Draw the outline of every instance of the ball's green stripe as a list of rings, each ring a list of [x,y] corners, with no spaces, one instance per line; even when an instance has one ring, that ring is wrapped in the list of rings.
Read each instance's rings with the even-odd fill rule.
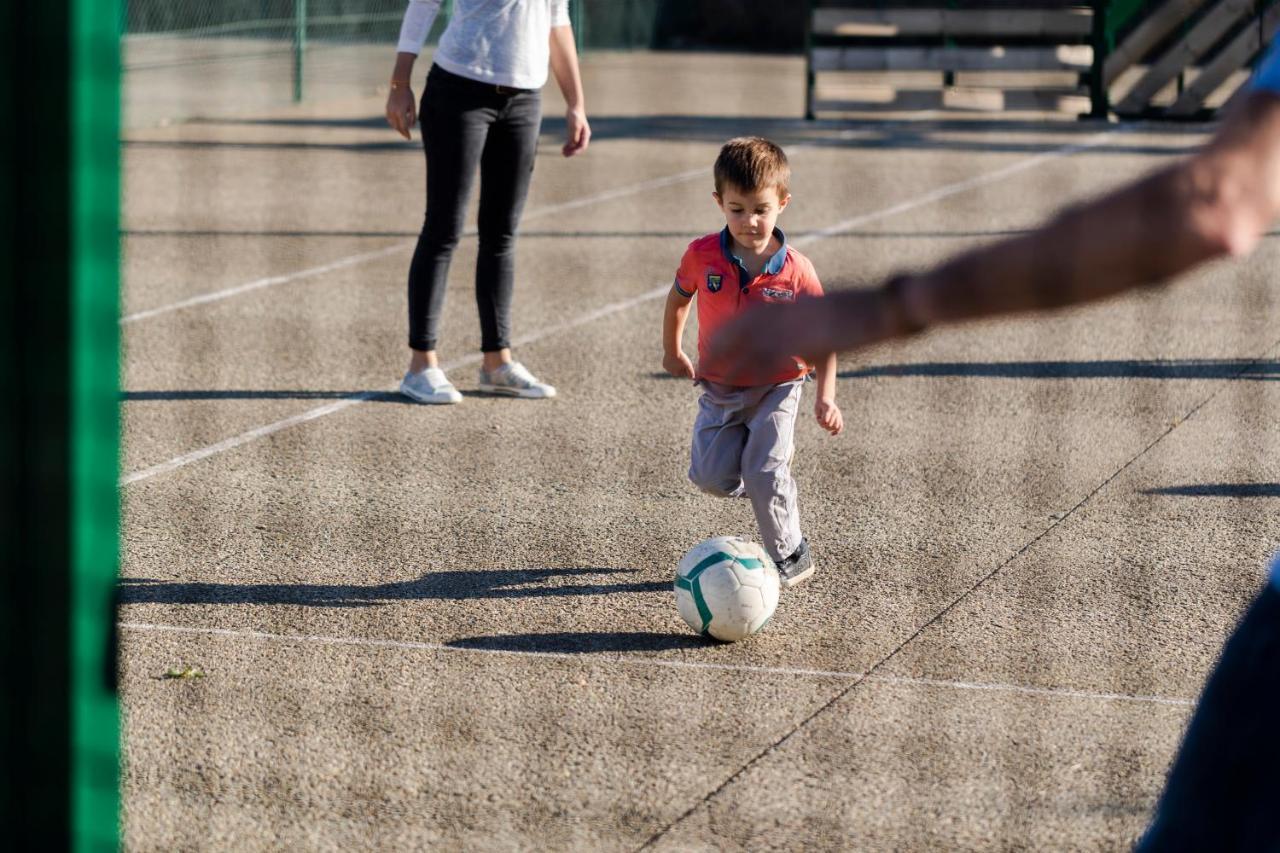
[[[714,565],[726,560],[735,560],[734,556],[730,554],[722,552],[716,552],[703,559],[690,570],[686,576],[690,581],[694,580],[704,571]]]
[[[724,552],[716,552],[705,558],[692,568],[686,576],[691,581],[711,566],[726,560],[733,561],[747,569],[760,569],[764,567],[763,561],[755,558],[740,557]]]
[[[693,569],[687,577],[678,575],[675,580],[675,588],[688,590],[693,598],[701,620],[700,633],[705,634],[712,618],[712,615],[701,590],[697,577],[702,571],[720,561],[720,557],[729,557],[729,555],[719,555],[713,559],[705,560]]]
[[[701,590],[698,577],[707,569],[726,560],[735,560],[734,555],[722,552],[717,552],[700,561],[687,575],[690,590],[702,621],[699,631],[705,635],[712,619],[712,615]]]
[[[695,582],[690,586],[694,601],[702,621],[699,631],[705,635],[712,619],[712,615],[704,597],[699,583]]]
[[[702,620],[701,633],[705,634],[712,619],[712,615],[701,590],[698,580],[699,575],[712,566],[729,559],[746,569],[763,569],[764,562],[755,558],[743,558],[724,552],[717,552],[705,558],[697,564],[684,576],[678,576],[675,583],[677,587],[687,589],[691,592],[697,609]]]

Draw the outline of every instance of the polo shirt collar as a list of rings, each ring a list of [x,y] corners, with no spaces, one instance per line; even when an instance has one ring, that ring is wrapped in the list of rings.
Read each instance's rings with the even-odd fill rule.
[[[769,259],[762,270],[762,274],[776,275],[781,271],[786,258],[787,246],[785,233],[779,228],[775,226],[772,233],[779,241],[781,247]],[[745,267],[741,258],[734,254],[732,248],[733,242],[729,229],[727,225],[720,233],[720,244],[724,257],[739,266]]]

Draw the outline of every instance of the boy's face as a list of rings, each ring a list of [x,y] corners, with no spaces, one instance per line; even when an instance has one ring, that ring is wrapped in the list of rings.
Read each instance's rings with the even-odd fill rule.
[[[712,194],[724,214],[731,235],[738,244],[758,254],[763,253],[768,247],[778,216],[790,201],[790,195],[781,196],[777,187],[773,186],[749,192],[730,184],[725,184],[721,191]]]

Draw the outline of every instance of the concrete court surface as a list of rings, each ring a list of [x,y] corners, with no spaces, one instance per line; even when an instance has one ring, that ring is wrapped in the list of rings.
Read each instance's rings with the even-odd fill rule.
[[[738,645],[706,645],[680,623],[669,586],[678,556],[703,536],[754,530],[747,504],[704,497],[684,480],[696,391],[660,373],[661,296],[688,239],[719,228],[709,169],[720,141],[738,133],[766,133],[789,148],[795,200],[781,223],[831,287],[860,286],[1039,222],[1061,204],[1093,195],[1184,153],[1204,139],[1202,127],[1105,126],[1044,117],[799,121],[801,63],[791,58],[593,53],[583,62],[596,138],[583,158],[559,158],[559,102],[553,93],[520,247],[515,315],[519,357],[561,390],[550,403],[474,395],[478,330],[470,290],[475,238],[459,246],[443,325],[442,356],[466,399],[456,408],[420,408],[388,393],[404,369],[404,278],[422,211],[422,153],[383,127],[377,93],[262,113],[131,128],[125,142],[123,663],[125,840],[129,849],[748,850],[1125,849],[1142,830],[1203,679],[1278,539],[1271,502],[1280,495],[1275,264],[1280,246],[1268,238],[1248,260],[1213,265],[1167,289],[1043,318],[948,329],[842,358],[839,391],[847,432],[831,439],[814,424],[807,389],[795,459],[804,524],[821,568],[811,581],[787,593],[766,632]],[[166,670],[188,665],[204,677],[167,680]]]

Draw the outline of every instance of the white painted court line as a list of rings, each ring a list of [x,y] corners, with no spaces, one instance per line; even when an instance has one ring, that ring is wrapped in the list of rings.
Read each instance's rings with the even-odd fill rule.
[[[860,226],[869,222],[882,219],[959,194],[986,184],[997,182],[1015,174],[1035,168],[1047,162],[1078,153],[1098,146],[1114,134],[1126,130],[1121,127],[1114,127],[1091,136],[1079,143],[1058,148],[1014,163],[1002,168],[962,181],[944,186],[923,195],[883,209],[852,217],[792,241],[795,246],[806,245]]]
[[[259,439],[354,406],[386,393],[395,393],[398,388],[398,383],[380,391],[368,391],[354,394],[276,422],[262,426],[121,477],[119,485],[124,486],[168,472]],[[525,346],[665,295],[670,285],[665,284],[660,287],[633,297],[606,305],[561,323],[545,327],[539,330],[513,339],[512,346]],[[472,353],[442,365],[443,370],[448,371],[479,363],[482,357],[481,353]]]
[[[795,246],[802,246],[865,223],[936,201],[1035,167],[1044,162],[1097,146],[1103,139],[1122,128],[1113,128],[1095,135],[1076,145],[1059,148],[969,180],[950,185],[897,206],[852,218],[793,241]],[[125,315],[119,322],[123,326],[180,310],[220,301],[253,291],[315,277],[412,249],[417,241],[409,240],[375,251],[348,256],[322,265],[280,275],[263,278],[162,306]],[[522,222],[686,182],[709,173],[705,166],[605,191],[569,201],[528,210],[522,216]],[[789,147],[793,150],[809,148],[811,144],[800,143]],[[475,229],[468,229],[463,236],[475,236]]]
[[[869,677],[861,672],[675,660],[617,654],[525,651],[512,649],[485,649],[435,643],[301,634],[279,634],[247,629],[208,628],[128,622],[120,622],[119,628],[133,631],[322,645],[334,645],[512,658],[576,661],[588,665],[615,665],[690,670],[702,670],[812,678],[829,678],[856,682],[861,680],[892,685],[934,687],[968,691],[1007,693],[1053,698],[1132,702],[1183,707],[1193,707],[1194,701],[1182,698],[1106,693],[1022,685],[874,675]]]
[[[414,249],[416,240],[408,240],[379,250],[347,256],[325,264],[281,275],[266,277],[158,307],[125,315],[119,321],[122,326],[181,310],[224,300],[253,291],[316,277],[335,271]],[[707,168],[701,167],[604,191],[568,201],[536,208],[522,214],[522,221],[544,217],[685,182],[710,173]],[[475,229],[468,229],[463,236],[475,236]]]
[[[1002,179],[1050,161],[1096,147],[1124,128],[1112,128],[1089,137],[1081,143],[1059,148],[984,174],[939,188],[907,201],[850,218],[796,240],[795,245],[807,245],[862,225],[902,213]],[[262,426],[147,468],[123,476],[119,482],[123,486],[151,478],[281,431],[357,405],[383,392],[362,392],[288,418]],[[545,327],[513,340],[513,346],[527,345],[665,296],[671,284],[665,282],[636,296],[603,306],[564,322]],[[441,366],[447,371],[479,362],[481,354],[475,353]]]
[[[1083,691],[1064,688],[1047,688],[1012,684],[960,681],[915,677],[906,677],[882,675],[870,675],[867,680],[873,682],[911,686],[933,686],[960,690],[1005,692],[1022,694],[1110,701],[1126,701],[1182,707],[1194,707],[1195,701],[1190,699],[1149,695],[1137,695]]]
[[[174,458],[162,463],[122,476],[119,482],[123,486],[180,468],[205,458],[230,450],[257,439],[345,409],[385,392],[362,392],[304,412],[292,417],[263,426]],[[390,387],[388,391],[396,390]]]
[[[223,300],[249,292],[318,276],[341,269],[402,252],[415,244],[403,242],[380,250],[348,256],[323,265],[276,276],[262,278],[239,285],[193,297],[155,308],[132,313],[121,318],[119,322],[122,326],[176,311]]]

